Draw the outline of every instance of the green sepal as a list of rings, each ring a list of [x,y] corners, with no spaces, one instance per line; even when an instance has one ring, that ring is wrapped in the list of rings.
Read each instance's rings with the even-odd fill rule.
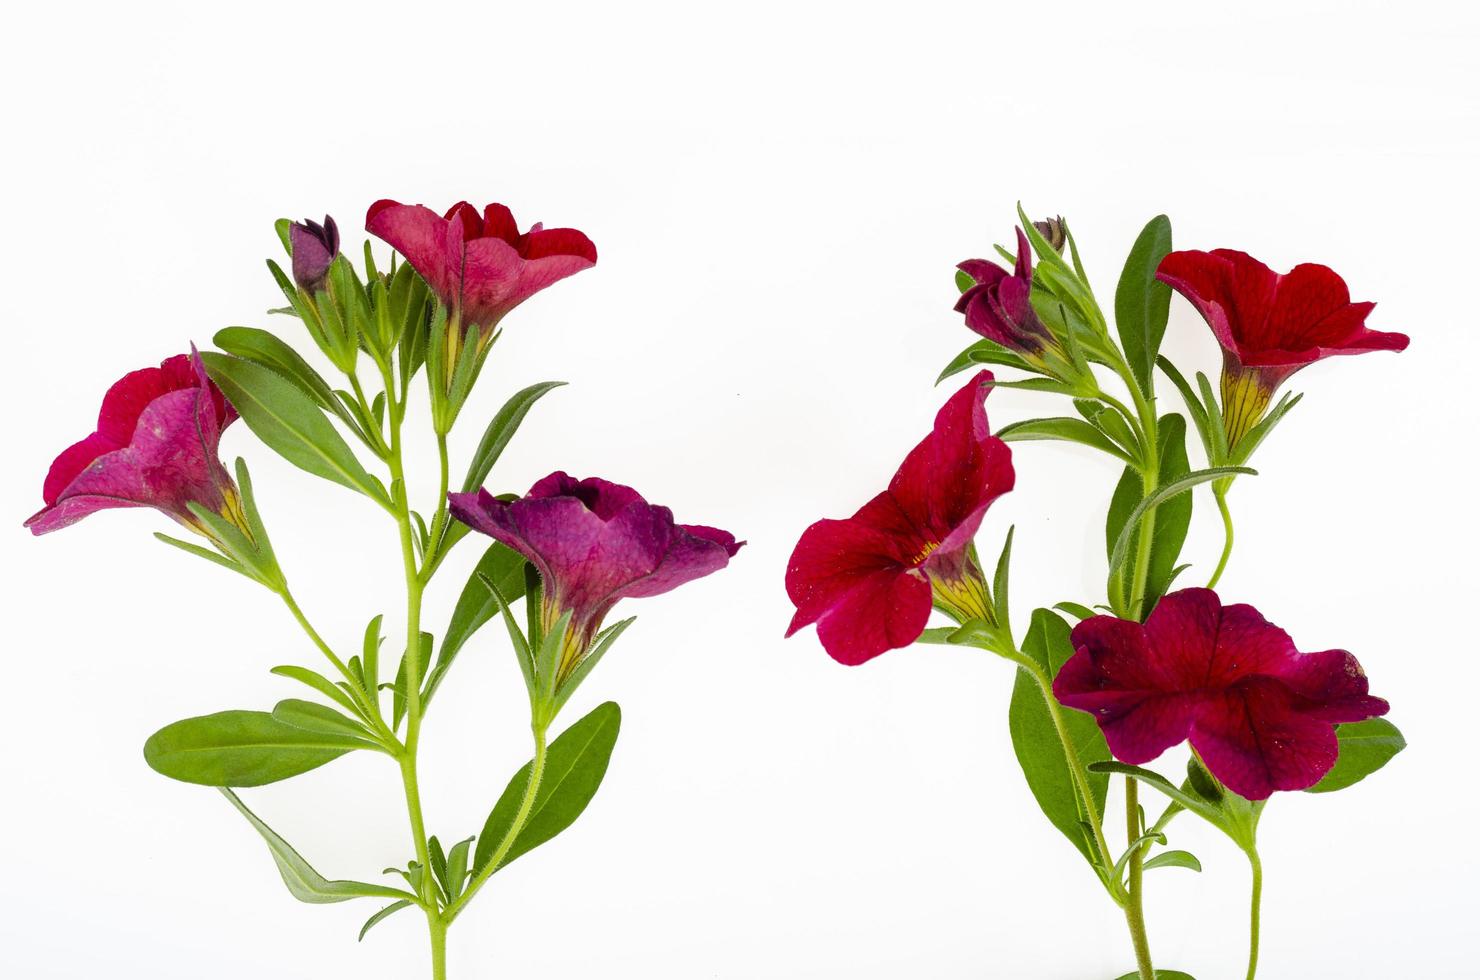
[[[629,617],[601,630],[592,640],[591,648],[581,660],[564,683],[560,684],[554,695],[549,711],[549,719],[552,720],[609,649],[627,628],[634,622],[636,617]]]

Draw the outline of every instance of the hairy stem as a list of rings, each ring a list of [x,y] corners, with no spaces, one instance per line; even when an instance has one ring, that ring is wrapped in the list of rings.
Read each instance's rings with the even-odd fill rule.
[[[1127,902],[1125,906],[1126,920],[1131,933],[1138,969],[1141,980],[1155,980],[1155,972],[1152,963],[1144,917],[1142,893],[1144,846],[1135,844],[1141,836],[1138,794],[1138,785],[1134,779],[1127,777],[1125,794],[1127,834],[1128,842],[1133,848],[1129,859],[1127,877]]]
[[[443,917],[447,925],[451,923],[503,862],[529,818],[542,781],[546,759],[546,730],[540,727],[533,727],[535,749],[528,779],[517,811],[506,833],[482,870],[477,874],[461,896],[448,907]]]

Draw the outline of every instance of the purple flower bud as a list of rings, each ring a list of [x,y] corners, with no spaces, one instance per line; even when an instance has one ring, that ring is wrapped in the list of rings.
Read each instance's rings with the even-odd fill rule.
[[[293,278],[298,285],[311,293],[321,288],[333,261],[339,253],[339,236],[336,224],[327,214],[322,225],[311,220],[292,223],[290,230]]]

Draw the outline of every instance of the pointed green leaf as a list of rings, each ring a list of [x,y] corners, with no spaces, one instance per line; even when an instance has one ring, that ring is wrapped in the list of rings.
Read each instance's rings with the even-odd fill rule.
[[[1115,317],[1118,334],[1133,374],[1146,394],[1152,392],[1152,372],[1167,323],[1171,289],[1156,279],[1156,272],[1161,260],[1172,250],[1172,233],[1169,218],[1159,214],[1147,224],[1134,243],[1123,270],[1115,294]]]
[[[390,506],[382,488],[366,471],[314,401],[272,369],[254,362],[205,351],[201,356],[210,375],[233,405],[251,430],[266,444],[284,458],[310,473],[363,493],[385,506]]]
[[[344,880],[327,880],[310,865],[280,836],[250,810],[234,792],[223,787],[220,791],[252,825],[267,843],[284,882],[294,897],[306,903],[317,904],[337,903],[360,897],[377,897],[413,901],[414,896],[402,890],[368,883]]]
[[[1340,753],[1335,766],[1315,785],[1306,792],[1318,793],[1331,792],[1349,787],[1381,768],[1406,746],[1406,741],[1396,726],[1382,718],[1373,718],[1361,722],[1337,724],[1336,731]]]
[[[1160,853],[1146,860],[1143,866],[1143,870],[1152,870],[1164,867],[1173,867],[1186,869],[1198,872],[1202,871],[1201,862],[1192,854],[1184,850],[1169,850]]]
[[[1055,417],[1028,420],[1003,426],[995,435],[1007,442],[1042,440],[1052,440],[1076,442],[1096,449],[1116,457],[1129,464],[1134,462],[1131,456],[1098,428],[1083,420],[1070,417]]]
[[[598,788],[606,772],[620,726],[620,709],[615,702],[605,702],[571,726],[551,743],[547,752],[546,764],[529,817],[500,863],[499,868],[552,838],[571,825],[584,810]],[[489,863],[511,828],[530,776],[531,762],[515,775],[492,810],[478,839],[473,866],[479,874]]]
[[[482,486],[502,452],[536,401],[551,390],[563,386],[566,382],[542,382],[525,388],[512,396],[498,411],[488,425],[473,456],[462,488],[463,492],[474,492]]]
[[[525,557],[500,543],[493,542],[469,577],[455,606],[426,686],[424,701],[428,703],[465,643],[499,611],[500,600],[482,581],[485,577],[496,585],[498,595],[511,602],[523,596],[525,591]]]
[[[372,915],[365,923],[360,930],[357,941],[362,941],[369,930],[386,918],[398,911],[411,906],[413,901],[402,899],[383,908]]]

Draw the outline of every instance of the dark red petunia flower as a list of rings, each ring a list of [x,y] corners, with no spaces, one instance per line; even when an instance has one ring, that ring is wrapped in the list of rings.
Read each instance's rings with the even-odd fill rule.
[[[982,370],[939,410],[932,432],[910,452],[887,488],[847,520],[819,520],[804,532],[790,559],[786,581],[788,594],[797,608],[786,635],[817,622],[820,642],[834,659],[848,665],[860,664],[886,651],[911,644],[923,633],[934,601],[966,618],[986,618],[990,615],[980,577],[968,550],[990,504],[1014,485],[1009,446],[991,435],[983,405],[993,374]]]
[[[1295,371],[1327,356],[1383,350],[1402,351],[1410,342],[1405,334],[1370,330],[1363,321],[1376,304],[1351,302],[1345,281],[1328,266],[1301,263],[1282,276],[1243,252],[1220,248],[1211,252],[1183,251],[1169,253],[1158,266],[1157,278],[1183,295],[1204,317],[1224,350],[1222,389],[1226,430],[1232,447],[1261,418],[1273,392]]]
[[[205,533],[186,505],[193,502],[223,515],[244,527],[237,489],[218,458],[220,433],[237,417],[234,410],[208,376],[195,352],[166,359],[160,366],[131,372],[112,386],[104,397],[95,432],[62,452],[51,465],[43,487],[44,508],[24,523],[37,535],[63,528],[97,511],[111,508],[145,506],[157,509],[194,530]]]
[[[289,230],[293,277],[296,284],[312,293],[322,287],[331,265],[339,253],[339,235],[336,223],[327,214],[322,225],[312,220],[292,223]]]
[[[595,478],[578,480],[558,471],[536,483],[523,498],[506,503],[485,491],[449,494],[451,513],[460,521],[519,552],[535,566],[543,582],[542,621],[547,631],[568,611],[572,616],[557,675],[562,682],[579,663],[606,614],[620,599],[656,596],[722,569],[743,545],[728,532],[705,526],[675,524],[670,508],[652,505],[630,487]]]
[[[1093,714],[1116,758],[1133,765],[1148,762],[1187,739],[1210,772],[1235,793],[1249,800],[1263,800],[1276,790],[1301,790],[1316,784],[1335,763],[1339,752],[1333,724],[1358,721],[1387,713],[1388,703],[1368,694],[1367,678],[1355,658],[1343,649],[1301,654],[1286,632],[1267,622],[1253,607],[1242,604],[1223,606],[1216,592],[1195,587],[1164,596],[1144,625],[1104,615],[1082,621],[1071,633],[1076,652],[1058,673],[1052,690],[1062,704]]]
[[[368,209],[365,229],[397,249],[465,326],[478,326],[486,336],[510,310],[541,290],[596,263],[596,247],[584,233],[573,229],[545,229],[538,223],[522,235],[508,207],[489,203],[481,215],[470,205],[461,201],[440,217],[427,207],[380,199]]]
[[[1018,246],[1015,269],[1011,272],[988,260],[972,259],[961,262],[957,267],[977,283],[962,294],[954,308],[964,314],[967,327],[978,334],[1007,348],[1031,356],[1036,356],[1057,343],[1054,337],[1035,312],[1030,301],[1032,281],[1032,251],[1025,233],[1021,228],[1016,230]]]

